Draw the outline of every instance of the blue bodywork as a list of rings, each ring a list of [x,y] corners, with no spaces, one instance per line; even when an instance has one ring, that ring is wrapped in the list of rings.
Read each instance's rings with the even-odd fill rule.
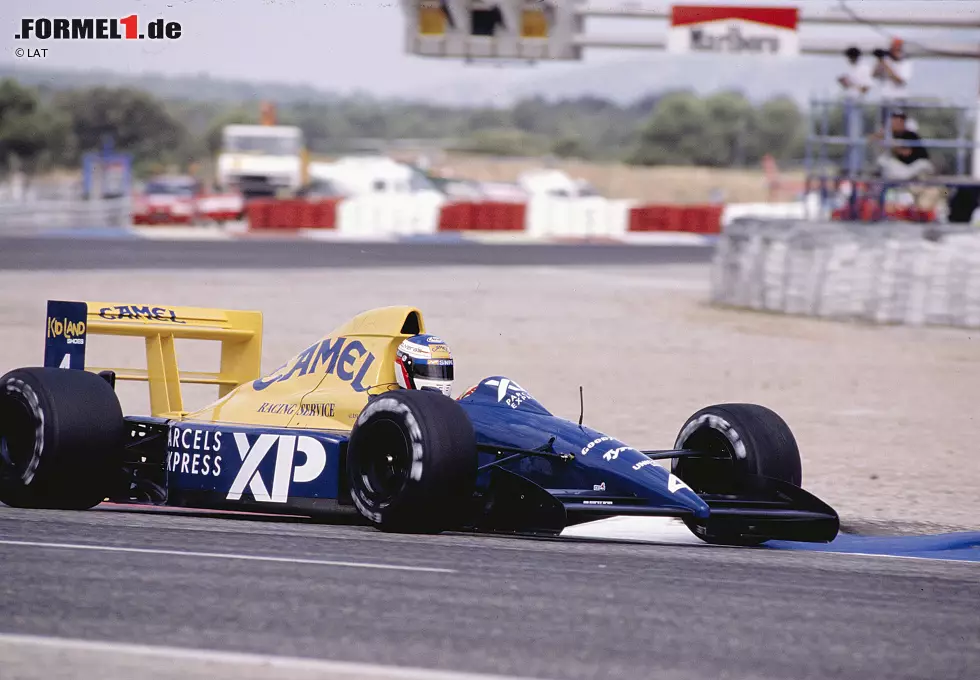
[[[503,376],[491,376],[457,399],[473,424],[478,446],[478,474],[472,516],[463,524],[474,529],[557,533],[567,526],[617,514],[678,516],[695,525],[716,521],[757,523],[763,535],[801,540],[830,540],[837,533],[837,516],[829,507],[800,489],[768,480],[761,496],[756,488],[744,498],[713,498],[699,494],[653,459],[655,452],[643,452],[591,428],[554,416],[517,383]],[[346,450],[350,432],[285,429],[225,424],[162,421],[148,418],[129,418],[130,422],[166,428],[166,470],[162,502],[167,505],[308,513],[351,504],[346,482]],[[805,528],[819,525],[819,530],[807,536]]]
[[[475,390],[459,399],[475,428],[478,443],[488,447],[480,449],[481,469],[498,459],[491,446],[531,450],[541,448],[554,453],[573,454],[573,462],[554,457],[530,456],[516,457],[510,462],[500,463],[499,467],[513,472],[541,487],[563,502],[567,509],[587,511],[625,503],[656,508],[664,515],[690,515],[700,518],[708,518],[709,506],[681,481],[640,451],[598,431],[554,416],[515,382],[500,375],[483,380]],[[485,489],[489,482],[486,471],[477,484]]]

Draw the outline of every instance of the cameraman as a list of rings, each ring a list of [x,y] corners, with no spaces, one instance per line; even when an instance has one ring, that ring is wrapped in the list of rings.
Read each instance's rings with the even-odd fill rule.
[[[907,97],[908,87],[912,73],[912,64],[905,55],[902,40],[895,37],[891,42],[889,50],[874,49],[874,56],[878,59],[872,74],[875,79],[880,81],[882,101],[886,104],[899,104]]]
[[[861,60],[862,53],[860,49],[852,46],[847,49],[844,53],[849,65],[848,71],[837,78],[838,82],[845,92],[845,97],[850,98],[863,96],[871,89],[871,71]]]

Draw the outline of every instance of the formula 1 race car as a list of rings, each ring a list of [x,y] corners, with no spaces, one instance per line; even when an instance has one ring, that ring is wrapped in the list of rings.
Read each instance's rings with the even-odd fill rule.
[[[454,400],[437,391],[399,389],[394,376],[395,352],[402,339],[426,332],[421,311],[410,307],[385,307],[358,315],[269,374],[260,372],[262,317],[260,312],[123,304],[50,301],[44,367],[15,369],[0,378],[0,501],[14,507],[88,509],[104,501],[315,516],[351,507],[382,530],[412,532],[471,530],[557,535],[567,526],[617,515],[678,517],[705,542],[750,546],[773,538],[827,543],[838,534],[839,516],[826,504],[801,488],[801,463],[796,441],[783,419],[762,406],[729,403],[700,409],[683,425],[672,450],[642,451],[580,424],[553,416],[518,383],[502,375],[486,378]],[[147,369],[97,368],[85,366],[88,338],[100,334],[145,337]],[[177,339],[221,341],[219,372],[180,372],[174,347]],[[118,379],[148,381],[151,416],[124,416],[114,388]],[[217,385],[219,400],[197,411],[184,410],[180,383]],[[670,460],[670,470],[656,463]]]

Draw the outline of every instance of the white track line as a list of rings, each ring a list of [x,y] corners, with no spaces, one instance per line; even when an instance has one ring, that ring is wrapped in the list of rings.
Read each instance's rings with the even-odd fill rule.
[[[341,561],[283,557],[260,556],[220,553],[199,552],[159,549],[139,548],[78,544],[34,542],[26,541],[0,540],[0,544],[33,547],[66,549],[177,556],[267,562],[347,567],[434,573],[457,573],[452,569]]]
[[[529,680],[517,677],[446,671],[316,659],[174,647],[93,641],[87,640],[0,633],[0,647],[6,645],[29,646],[51,650],[90,652],[115,655],[131,655],[168,660],[182,660],[253,667],[262,670],[304,671],[315,672],[331,678],[350,677],[392,680]]]

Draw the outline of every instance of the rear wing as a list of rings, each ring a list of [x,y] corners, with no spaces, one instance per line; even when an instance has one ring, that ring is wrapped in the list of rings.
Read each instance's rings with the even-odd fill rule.
[[[219,387],[219,398],[225,396],[238,386],[261,377],[262,312],[97,302],[48,301],[44,366],[95,372],[112,371],[116,380],[145,381],[149,383],[151,415],[174,417],[185,414],[180,387],[180,383],[214,385]],[[85,362],[87,340],[89,335],[110,335],[144,337],[146,344],[146,368],[88,367]],[[179,372],[174,343],[175,339],[212,340],[221,342],[220,366],[217,372]]]

